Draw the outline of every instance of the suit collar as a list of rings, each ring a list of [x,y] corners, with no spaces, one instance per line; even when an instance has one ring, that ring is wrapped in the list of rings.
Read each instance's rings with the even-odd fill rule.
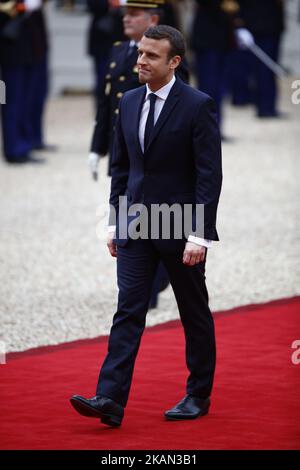
[[[149,95],[153,93],[159,98],[165,101],[166,101],[167,98],[170,92],[176,81],[175,75],[170,81],[170,82],[165,85],[155,92],[153,92],[149,87],[147,83],[146,86],[146,95],[145,99],[147,99]]]

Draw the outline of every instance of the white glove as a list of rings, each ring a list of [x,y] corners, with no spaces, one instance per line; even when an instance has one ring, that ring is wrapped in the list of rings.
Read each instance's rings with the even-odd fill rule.
[[[248,29],[244,28],[238,28],[235,32],[235,34],[238,46],[241,49],[247,49],[252,47],[255,43],[254,38],[252,34]]]
[[[25,0],[25,3],[26,11],[34,11],[41,8],[42,6],[42,0]]]
[[[90,152],[88,158],[88,163],[90,170],[92,174],[93,179],[96,181],[98,180],[98,166],[100,158],[100,155],[96,153],[92,152]]]

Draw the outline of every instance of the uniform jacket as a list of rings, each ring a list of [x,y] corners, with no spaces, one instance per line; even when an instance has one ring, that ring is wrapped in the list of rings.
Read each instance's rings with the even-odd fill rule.
[[[119,9],[110,10],[108,0],[87,0],[88,9],[91,14],[91,19],[88,34],[88,54],[96,58],[107,57],[109,54],[113,43],[117,40],[121,40],[125,39],[123,32],[123,28],[122,15]]]
[[[223,51],[227,51],[235,46],[234,33],[234,19],[239,10],[239,6],[237,2],[222,0],[196,0],[197,6],[191,34],[191,46],[193,50],[198,51],[205,49],[213,49]]]
[[[255,36],[274,35],[280,34],[284,29],[284,7],[283,0],[266,0],[262,1],[256,0],[239,0],[240,10],[240,15],[245,25]]]
[[[32,64],[44,60],[48,50],[48,45],[46,28],[44,16],[42,8],[32,12],[20,13],[17,17],[11,18],[7,15],[0,12],[0,64],[11,65],[23,65]],[[0,0],[1,4],[8,0]]]

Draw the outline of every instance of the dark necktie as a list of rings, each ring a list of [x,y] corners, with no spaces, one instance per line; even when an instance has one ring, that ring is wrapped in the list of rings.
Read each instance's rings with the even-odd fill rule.
[[[150,139],[154,126],[154,120],[155,104],[157,96],[153,93],[152,92],[149,96],[150,103],[150,107],[145,128],[144,141],[144,152],[145,152],[149,144]]]

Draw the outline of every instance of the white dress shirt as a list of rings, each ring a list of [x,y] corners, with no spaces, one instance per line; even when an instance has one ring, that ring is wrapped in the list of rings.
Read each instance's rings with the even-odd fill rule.
[[[141,148],[144,153],[144,137],[146,124],[150,108],[150,104],[149,95],[153,92],[157,97],[155,104],[154,115],[154,126],[157,121],[170,92],[176,80],[174,75],[170,82],[158,90],[154,93],[149,87],[146,83],[146,94],[144,102],[141,113],[139,128],[139,137]],[[188,241],[208,248],[212,246],[212,241],[190,235],[188,238]],[[115,231],[115,226],[109,226],[107,231],[111,232]]]
[[[167,98],[176,80],[174,75],[169,83],[161,88],[155,92],[156,98],[154,114],[154,126],[158,119]],[[146,83],[146,94],[140,118],[139,131],[139,137],[141,148],[144,153],[144,140],[145,128],[150,108],[150,104],[149,95],[153,93]]]

